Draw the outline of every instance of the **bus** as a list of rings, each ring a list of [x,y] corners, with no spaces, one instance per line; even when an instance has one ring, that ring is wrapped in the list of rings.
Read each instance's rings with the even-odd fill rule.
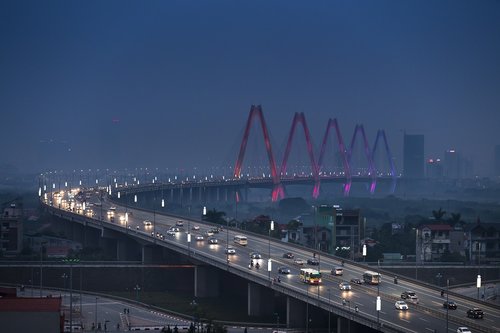
[[[365,283],[369,284],[376,285],[380,284],[381,280],[381,276],[379,273],[372,271],[365,271],[363,275],[363,279]]]
[[[246,246],[248,242],[247,237],[242,235],[235,235],[234,238],[234,243],[244,246]]]
[[[315,284],[317,285],[321,283],[321,273],[317,270],[309,268],[304,268],[300,270],[299,277],[301,281],[307,284]]]

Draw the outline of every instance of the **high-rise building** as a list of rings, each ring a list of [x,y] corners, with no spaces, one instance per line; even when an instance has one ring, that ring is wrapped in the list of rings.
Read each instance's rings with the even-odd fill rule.
[[[496,145],[494,151],[494,166],[493,175],[496,177],[500,177],[500,145]]]
[[[444,163],[444,175],[446,178],[453,179],[457,179],[461,178],[460,156],[458,152],[454,149],[450,149],[445,152]]]
[[[409,135],[405,134],[404,137],[404,169],[403,173],[404,177],[409,178],[424,178],[424,135]]]

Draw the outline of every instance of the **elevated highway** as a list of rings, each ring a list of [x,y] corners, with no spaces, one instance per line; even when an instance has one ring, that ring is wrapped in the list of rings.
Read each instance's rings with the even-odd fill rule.
[[[297,258],[306,259],[313,257],[310,249],[283,242],[263,236],[228,228],[214,235],[218,240],[218,244],[208,244],[206,235],[214,226],[199,220],[182,218],[183,225],[178,232],[167,232],[179,222],[179,216],[172,216],[120,206],[107,200],[103,200],[102,206],[93,208],[98,216],[100,211],[108,212],[113,205],[114,218],[98,219],[71,211],[63,205],[53,206],[47,201],[42,202],[50,213],[74,223],[100,230],[102,235],[110,231],[118,233],[135,240],[146,246],[151,245],[169,249],[190,258],[192,262],[207,265],[231,273],[248,281],[248,302],[249,314],[253,313],[255,304],[270,302],[273,294],[267,291],[271,290],[287,296],[287,323],[290,327],[307,326],[310,314],[321,309],[338,318],[345,318],[337,320],[337,332],[342,327],[363,327],[386,332],[446,332],[447,326],[449,331],[456,332],[457,327],[467,326],[474,332],[500,332],[500,308],[462,295],[449,292],[449,298],[457,303],[459,309],[447,311],[444,307],[439,288],[401,277],[397,285],[393,283],[391,274],[381,270],[382,282],[379,286],[352,284],[352,291],[339,291],[340,282],[362,277],[363,272],[374,268],[353,262],[346,262],[342,276],[332,276],[331,270],[341,265],[339,258],[318,252],[319,268],[323,276],[323,282],[318,286],[307,285],[298,280],[298,272],[302,266],[296,265],[293,259],[285,259],[283,253],[290,252]],[[420,299],[418,304],[409,303],[409,310],[403,311],[395,309],[395,301],[400,299],[401,292],[407,290],[415,291]],[[472,307],[481,307],[485,314],[484,319],[467,319],[466,310]],[[260,269],[249,269],[250,252],[259,252],[262,256]],[[282,265],[290,268],[291,274],[281,277],[281,283],[273,281]],[[233,241],[234,236],[243,233],[248,239],[248,246],[237,245]],[[224,250],[229,246],[236,248],[236,255],[227,255]],[[381,311],[376,310],[377,294],[381,300]],[[152,221],[151,226],[145,226],[144,220]],[[204,236],[203,240],[196,241],[196,236]],[[146,250],[143,254],[143,259],[147,257]]]

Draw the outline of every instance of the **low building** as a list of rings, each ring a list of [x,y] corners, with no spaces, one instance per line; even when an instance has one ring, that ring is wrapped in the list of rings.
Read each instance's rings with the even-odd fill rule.
[[[23,244],[23,224],[22,219],[23,217],[22,210],[19,206],[13,203],[8,207],[3,209],[3,213],[0,218],[0,252],[7,256],[11,255],[15,255],[19,254],[22,250]]]
[[[450,245],[451,241],[450,234],[454,229],[448,224],[430,224],[428,225],[423,225],[419,227],[419,231],[417,235],[417,260],[422,261],[440,261],[442,255],[450,252]]]
[[[476,264],[496,262],[496,263],[500,262],[500,223],[484,223],[479,220],[474,224],[466,224],[464,227],[464,234],[465,238],[464,247],[471,263]]]
[[[41,298],[34,298],[16,297],[15,288],[3,288],[0,291],[0,302],[0,312],[1,332],[6,333],[31,332],[44,333],[54,333],[63,332],[64,320],[62,313],[62,300],[60,297],[54,298],[45,297]],[[6,291],[4,289],[13,289],[14,293]]]

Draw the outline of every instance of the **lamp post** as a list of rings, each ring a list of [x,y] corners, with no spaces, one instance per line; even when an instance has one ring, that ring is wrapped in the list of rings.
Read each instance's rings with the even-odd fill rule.
[[[328,333],[332,332],[331,331],[331,290],[332,289],[328,288],[328,302],[329,306],[328,311]]]
[[[477,297],[479,301],[479,296],[481,285],[481,275],[477,275],[476,285],[477,287]]]
[[[447,279],[447,297],[446,304],[447,302],[446,311],[446,332],[448,332],[449,324],[449,279]]]
[[[70,332],[73,332],[72,316],[73,312],[73,306],[72,308],[73,303],[72,290],[73,290],[72,286],[72,282],[73,270],[72,271],[73,265],[74,263],[78,263],[80,260],[76,258],[72,258],[74,259],[63,259],[63,263],[66,263],[70,265],[70,273],[69,277],[70,283],[69,282],[70,294],[70,319],[69,317],[70,325]]]
[[[418,227],[415,228],[416,234],[415,232],[416,237],[415,252],[415,280],[418,280],[418,265],[420,254],[418,251]]]
[[[363,253],[362,251],[363,258],[363,262],[367,261],[366,260],[367,251],[367,247],[366,244],[363,244],[363,251],[362,249]]]
[[[137,284],[136,284],[133,289],[136,293],[136,300],[138,303],[139,299],[139,292],[141,289],[139,285]]]
[[[96,332],[97,328],[97,305],[98,297],[95,297],[95,317],[94,328],[94,332]]]
[[[42,297],[43,281],[43,255],[44,245],[48,243],[46,241],[42,241],[40,247],[40,297]]]
[[[376,302],[377,320],[377,325],[380,326],[380,319],[381,303],[380,292],[379,294],[380,288],[380,277],[379,273],[380,267],[380,259],[378,259],[377,272],[377,273],[379,277],[379,282],[377,285],[377,295]]]
[[[268,253],[269,257],[268,262],[268,271],[269,279],[271,279],[271,269],[272,271],[271,262],[271,246],[270,242],[271,238],[271,232],[274,231],[274,222],[272,219],[270,222],[270,226],[268,236]]]

